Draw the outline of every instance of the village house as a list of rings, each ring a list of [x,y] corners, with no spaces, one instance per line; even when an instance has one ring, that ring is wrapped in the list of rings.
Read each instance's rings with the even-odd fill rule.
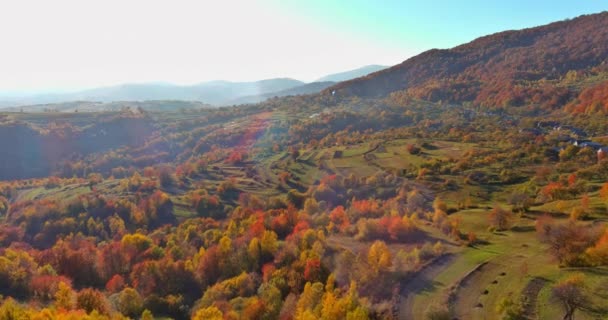
[[[604,146],[601,144],[596,142],[588,141],[589,140],[586,141],[576,140],[573,144],[581,148],[591,148],[595,150],[598,150],[602,148]]]

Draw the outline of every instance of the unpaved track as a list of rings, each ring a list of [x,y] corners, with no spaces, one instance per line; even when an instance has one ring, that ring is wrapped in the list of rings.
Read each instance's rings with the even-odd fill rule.
[[[424,315],[420,314],[414,314],[413,311],[414,298],[417,293],[427,290],[433,287],[433,280],[441,273],[448,268],[455,258],[455,255],[451,254],[447,254],[439,258],[429,265],[425,267],[410,278],[404,281],[401,285],[401,289],[399,309],[398,319],[403,320],[412,320],[423,319]]]
[[[538,295],[541,290],[546,284],[548,280],[539,277],[535,277],[527,284],[522,293],[522,298],[526,299],[524,306],[524,315],[526,319],[537,319],[537,307]]]
[[[484,289],[489,285],[490,281],[487,277],[489,275],[494,275],[497,277],[503,267],[492,262],[486,262],[479,265],[461,279],[457,285],[451,299],[450,304],[454,313],[454,319],[466,320],[478,318],[478,303]]]

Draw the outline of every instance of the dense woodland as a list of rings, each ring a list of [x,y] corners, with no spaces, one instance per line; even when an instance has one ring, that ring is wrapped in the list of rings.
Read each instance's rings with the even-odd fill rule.
[[[608,237],[608,135],[605,57],[606,13],[527,30],[493,35],[447,51],[432,51],[370,77],[338,85],[337,93],[277,98],[260,104],[210,109],[153,112],[142,109],[100,113],[3,113],[0,121],[0,319],[454,319],[492,318],[515,319],[573,317],[595,320],[608,314],[606,284]],[[385,90],[371,95],[373,81]]]

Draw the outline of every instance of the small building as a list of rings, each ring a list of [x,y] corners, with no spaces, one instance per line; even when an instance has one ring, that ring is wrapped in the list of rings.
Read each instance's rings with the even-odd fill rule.
[[[582,148],[591,148],[594,150],[599,150],[604,146],[600,144],[595,142],[584,142],[577,145]]]
[[[573,145],[581,147],[583,147],[583,143],[584,144],[591,142],[591,140],[586,140],[572,139],[571,141]]]
[[[587,134],[583,129],[569,125],[562,125],[558,127],[558,130],[570,131],[572,133],[580,137],[584,137],[588,135]]]

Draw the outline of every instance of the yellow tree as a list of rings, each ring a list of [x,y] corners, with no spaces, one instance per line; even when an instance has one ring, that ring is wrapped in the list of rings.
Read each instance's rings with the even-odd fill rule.
[[[392,257],[390,252],[386,244],[382,241],[378,240],[373,243],[369,250],[367,259],[370,266],[375,273],[381,272],[388,271],[392,264]]]
[[[227,254],[231,253],[232,249],[232,241],[229,237],[225,236],[224,236],[220,239],[219,244],[219,251],[223,254]]]
[[[447,212],[447,205],[439,198],[441,197],[436,197],[434,201],[433,202],[433,207],[435,211],[440,211]]]
[[[250,242],[248,246],[248,255],[252,264],[255,266],[259,265],[259,263],[261,255],[261,247],[259,239],[255,236]]]
[[[445,251],[445,249],[443,245],[440,241],[437,241],[433,247],[433,251],[436,256],[438,256],[442,255]]]
[[[322,301],[321,318],[323,320],[339,320],[344,319],[346,314],[346,310],[342,301],[338,300],[333,292],[329,291],[323,295]]]
[[[367,311],[364,307],[360,306],[357,306],[354,310],[348,312],[346,316],[346,320],[368,320],[370,319]]]
[[[0,319],[28,319],[30,318],[26,309],[26,308],[16,302],[11,298],[9,298],[4,301],[0,307]]]
[[[151,311],[147,309],[146,309],[142,312],[141,319],[142,320],[154,320],[154,317]]]
[[[262,256],[266,259],[271,257],[275,254],[278,249],[278,237],[276,233],[272,231],[266,230],[263,234],[260,241],[261,248],[261,252]]]
[[[319,310],[321,306],[320,303],[323,296],[323,284],[319,282],[315,282],[314,284],[307,282],[301,295],[297,303],[296,308],[296,319],[306,319],[311,316],[316,316],[315,310]]]
[[[75,294],[71,287],[64,282],[59,282],[57,291],[55,294],[55,304],[58,309],[71,310],[74,305]]]
[[[199,309],[195,314],[192,319],[195,320],[223,320],[223,313],[218,308],[214,306],[210,306],[210,307]]]

